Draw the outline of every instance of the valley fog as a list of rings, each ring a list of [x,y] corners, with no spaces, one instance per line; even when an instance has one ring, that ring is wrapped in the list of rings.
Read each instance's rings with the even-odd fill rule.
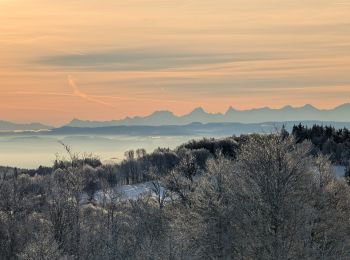
[[[120,135],[116,136],[100,136],[81,135],[63,136],[43,135],[37,134],[35,135],[12,135],[0,136],[0,165],[5,166],[11,166],[21,168],[36,168],[40,166],[51,166],[56,158],[56,155],[61,156],[67,156],[65,149],[60,143],[61,142],[71,147],[72,151],[81,155],[93,153],[92,154],[98,156],[104,163],[113,162],[117,162],[123,159],[125,151],[133,149],[143,148],[150,152],[159,147],[174,148],[183,143],[191,139],[202,138],[194,136],[124,136]]]

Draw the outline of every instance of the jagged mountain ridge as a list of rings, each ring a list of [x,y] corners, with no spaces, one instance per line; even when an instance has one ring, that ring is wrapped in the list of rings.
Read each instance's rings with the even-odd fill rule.
[[[51,129],[54,127],[38,123],[26,123],[28,124],[22,123],[15,123],[7,121],[4,121],[0,120],[0,131],[31,131],[46,130]]]
[[[231,107],[224,113],[207,113],[203,108],[199,107],[188,114],[180,116],[176,115],[170,111],[156,111],[149,115],[144,117],[129,117],[120,120],[104,121],[87,121],[76,119],[74,119],[65,126],[76,127],[100,127],[126,125],[124,126],[143,125],[155,126],[166,125],[186,125],[194,122],[205,123],[250,123],[273,122],[296,121],[306,121],[310,120],[325,121],[350,122],[350,103],[346,103],[333,109],[320,109],[308,104],[302,107],[296,107],[288,106],[278,109],[274,109],[266,107],[262,108],[246,110],[237,110]]]

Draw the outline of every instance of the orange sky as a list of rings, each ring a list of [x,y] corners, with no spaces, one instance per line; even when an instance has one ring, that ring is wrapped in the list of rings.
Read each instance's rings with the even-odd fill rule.
[[[97,120],[119,119],[126,116],[145,115],[157,110],[170,110],[178,114],[185,114],[199,105],[211,112],[223,112],[230,106],[240,109],[268,106],[279,107],[289,104],[299,106],[309,103],[318,107],[329,108],[350,101],[350,0],[215,0],[73,0],[50,1],[46,0],[0,0],[0,119],[22,122],[37,121],[58,125],[75,118]]]

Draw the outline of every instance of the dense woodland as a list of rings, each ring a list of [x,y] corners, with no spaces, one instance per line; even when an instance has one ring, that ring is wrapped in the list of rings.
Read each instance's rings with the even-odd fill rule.
[[[78,156],[66,145],[67,155],[57,159],[52,167],[40,167],[35,170],[26,170],[0,167],[0,259],[350,259],[350,188],[346,179],[336,179],[331,164],[349,165],[350,136],[348,129],[336,130],[331,127],[315,126],[309,129],[300,125],[294,127],[291,135],[284,130],[280,133],[264,135],[253,134],[221,139],[204,139],[186,143],[173,150],[160,148],[149,154],[143,149],[126,152],[124,160],[117,164],[102,164],[99,159],[92,156]],[[98,191],[108,195],[113,187],[150,181],[153,186],[153,195],[146,195],[136,200],[123,200],[121,194],[109,194],[110,200],[94,201],[94,194]],[[82,194],[88,194],[88,201],[82,202]]]
[[[330,160],[335,164],[343,165],[348,166],[350,159],[350,131],[346,128],[340,129],[336,129],[331,126],[323,126],[315,125],[311,128],[305,127],[301,124],[293,127],[292,133],[295,137],[297,142],[301,143],[307,140],[311,141],[315,148],[314,153],[322,152],[323,154],[328,155]]]

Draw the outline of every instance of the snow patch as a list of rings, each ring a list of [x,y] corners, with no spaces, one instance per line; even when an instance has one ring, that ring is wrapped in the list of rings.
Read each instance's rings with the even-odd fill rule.
[[[136,200],[143,197],[147,196],[151,196],[155,198],[161,197],[159,198],[163,199],[166,195],[166,189],[159,185],[159,192],[156,192],[157,181],[154,186],[153,182],[147,182],[133,185],[124,185],[95,192],[92,199],[95,203],[100,204],[114,202],[132,200]],[[87,194],[83,194],[81,199],[81,203],[86,203],[90,200]]]
[[[336,165],[331,166],[333,167],[333,170],[337,178],[341,178],[345,177],[346,166]]]

